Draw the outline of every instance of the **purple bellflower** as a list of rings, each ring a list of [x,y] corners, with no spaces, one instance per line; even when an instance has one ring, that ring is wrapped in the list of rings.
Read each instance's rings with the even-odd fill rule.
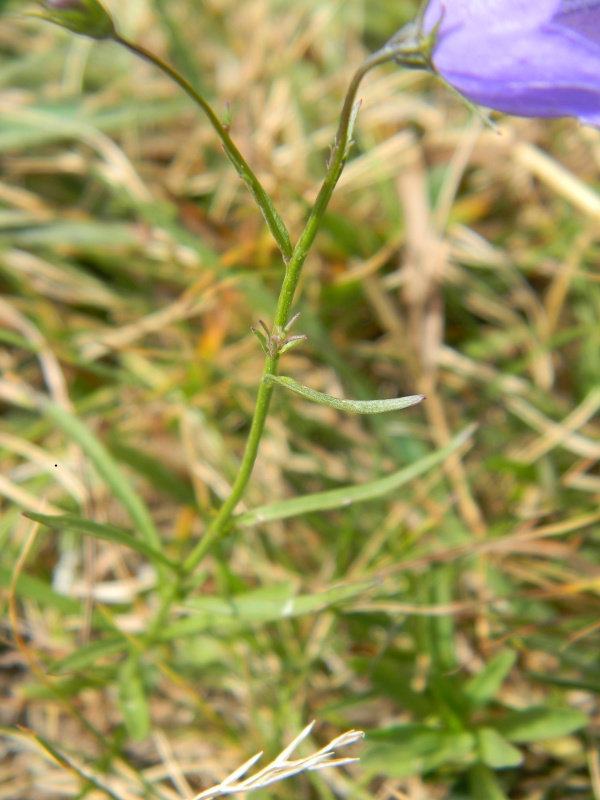
[[[456,91],[480,105],[514,115],[549,117],[574,116],[584,123],[600,126],[600,0],[430,0],[423,14],[421,35],[431,36],[429,58],[434,68]]]

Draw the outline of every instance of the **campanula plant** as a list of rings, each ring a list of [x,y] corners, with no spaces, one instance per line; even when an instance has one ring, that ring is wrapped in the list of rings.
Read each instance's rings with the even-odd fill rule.
[[[287,388],[312,401],[350,412],[371,414],[401,409],[424,400],[422,394],[382,401],[353,401],[330,397],[299,384],[291,378],[277,375],[280,358],[285,352],[305,339],[302,334],[290,333],[297,316],[291,313],[303,266],[320,227],[334,190],[351,151],[353,130],[360,106],[357,95],[362,79],[375,67],[395,59],[401,62],[404,50],[411,63],[414,56],[412,43],[391,42],[372,55],[359,67],[350,83],[344,102],[337,131],[326,167],[326,174],[314,205],[309,214],[304,229],[296,243],[292,244],[286,225],[258,178],[234,143],[229,133],[229,125],[222,121],[208,102],[184,76],[154,53],[122,36],[103,5],[97,0],[39,0],[42,10],[39,15],[72,31],[92,37],[110,39],[157,67],[180,86],[204,113],[222,143],[224,151],[255,200],[280,251],[283,265],[283,279],[272,325],[261,324],[262,330],[253,328],[266,357],[262,378],[259,385],[255,411],[240,469],[229,496],[222,505],[209,528],[183,563],[179,581],[163,581],[161,605],[148,633],[150,641],[157,634],[184,582],[219,540],[230,531],[234,512],[246,489],[258,451],[272,395],[276,386]],[[154,535],[148,543],[157,546]]]
[[[225,153],[254,198],[281,253],[284,268],[282,285],[272,325],[254,330],[267,357],[248,441],[236,482],[208,531],[185,561],[184,573],[192,573],[215,543],[229,530],[232,515],[247,486],[257,454],[274,387],[280,385],[301,394],[308,399],[343,409],[345,401],[318,394],[288,378],[277,378],[279,361],[283,353],[303,340],[303,335],[288,335],[296,317],[291,312],[302,270],[351,150],[353,129],[359,112],[358,90],[364,77],[373,69],[390,61],[411,68],[424,68],[440,75],[453,89],[470,100],[501,111],[530,116],[576,116],[587,122],[600,122],[600,91],[597,77],[600,72],[600,3],[575,0],[541,0],[532,4],[516,0],[433,0],[423,5],[415,22],[404,28],[359,67],[348,88],[328,163],[325,178],[298,242],[292,244],[286,225],[261,183],[232,140],[228,129],[207,101],[183,75],[152,52],[122,36],[100,0],[39,0],[43,17],[70,30],[93,38],[111,39],[157,67],[178,84],[202,110],[223,144]],[[352,401],[346,410],[373,414],[419,403],[424,397],[417,395],[363,406]],[[159,626],[179,588],[171,584],[155,624]]]
[[[111,39],[157,67],[178,84],[202,110],[223,144],[224,151],[256,202],[281,253],[284,270],[281,289],[272,325],[254,330],[267,357],[248,441],[236,482],[208,531],[185,562],[184,572],[193,572],[212,546],[228,531],[234,510],[245,492],[254,464],[274,388],[279,385],[300,393],[306,398],[340,408],[340,401],[296,384],[291,378],[277,378],[279,361],[283,353],[303,340],[303,335],[288,335],[296,317],[291,312],[302,269],[323,219],[333,193],[351,151],[353,130],[359,110],[358,91],[363,78],[373,69],[391,61],[410,68],[424,68],[440,75],[453,89],[470,100],[501,111],[530,116],[576,116],[588,123],[600,122],[600,2],[580,0],[537,0],[534,4],[518,0],[431,0],[423,5],[415,22],[404,28],[358,68],[347,91],[323,183],[297,243],[292,244],[286,225],[261,183],[232,140],[228,129],[207,101],[183,75],[152,52],[122,36],[100,0],[39,0],[43,17],[70,30],[98,39]],[[348,405],[347,410],[372,414],[402,408],[420,402],[424,397],[417,395],[384,403]],[[179,589],[168,591],[156,622],[157,626]]]
[[[293,310],[301,274],[352,148],[353,131],[360,111],[359,90],[364,77],[383,63],[430,70],[468,100],[503,112],[528,116],[574,116],[587,123],[600,125],[600,3],[569,0],[429,0],[414,23],[403,29],[361,64],[350,81],[318,194],[297,240],[293,241],[284,220],[248,161],[235,144],[235,133],[186,77],[151,51],[122,35],[114,20],[99,0],[39,0],[38,16],[72,31],[96,39],[106,39],[147,61],[173,80],[201,110],[223,146],[224,153],[256,202],[281,256],[281,287],[272,320],[253,329],[265,357],[263,373],[258,381],[256,403],[243,457],[231,490],[181,564],[175,564],[162,553],[162,543],[151,522],[136,507],[130,515],[140,538],[146,539],[142,546],[126,534],[98,523],[83,525],[72,518],[50,518],[36,513],[30,516],[46,524],[75,530],[128,545],[158,564],[159,590],[155,611],[142,638],[148,649],[160,641],[161,631],[175,604],[191,592],[196,571],[207,555],[236,525],[236,510],[245,493],[256,459],[274,390],[289,389],[307,400],[352,413],[376,413],[401,409],[423,401],[421,394],[384,401],[356,401],[329,397],[278,373],[283,355],[305,340]],[[141,686],[140,653],[133,646],[127,650],[123,681]],[[435,456],[437,460],[423,459],[421,472],[459,445],[460,437]],[[468,733],[468,756],[476,759],[476,735]],[[519,755],[507,746],[507,763],[516,763]],[[138,730],[138,738],[144,738],[148,730],[145,722]],[[128,647],[117,638],[117,653]],[[471,719],[469,706],[465,724]]]

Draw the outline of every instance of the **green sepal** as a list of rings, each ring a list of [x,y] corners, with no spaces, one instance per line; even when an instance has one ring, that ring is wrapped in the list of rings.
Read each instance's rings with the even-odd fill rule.
[[[38,12],[31,12],[31,15],[41,18],[75,33],[87,36],[96,39],[112,39],[117,35],[114,23],[111,17],[99,0],[38,0],[42,10]]]

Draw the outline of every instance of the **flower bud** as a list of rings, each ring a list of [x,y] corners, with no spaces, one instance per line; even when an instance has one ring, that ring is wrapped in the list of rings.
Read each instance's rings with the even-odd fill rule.
[[[97,39],[109,39],[114,37],[116,32],[113,20],[99,0],[38,0],[43,10],[35,15],[54,23],[73,32]]]

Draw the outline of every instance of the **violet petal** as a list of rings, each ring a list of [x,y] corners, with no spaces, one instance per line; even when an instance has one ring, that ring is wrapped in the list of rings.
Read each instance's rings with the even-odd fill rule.
[[[426,11],[424,24],[426,32],[431,31],[439,20],[438,36],[433,51],[433,63],[440,74],[461,93],[479,104],[510,114],[545,117],[574,116],[587,123],[600,125],[600,0],[431,0]]]

